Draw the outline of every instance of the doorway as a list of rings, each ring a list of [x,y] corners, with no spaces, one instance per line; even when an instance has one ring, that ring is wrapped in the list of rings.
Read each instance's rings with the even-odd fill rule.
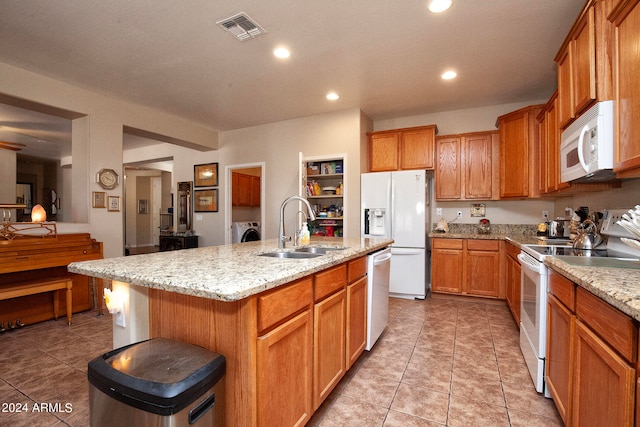
[[[225,244],[235,243],[233,238],[234,224],[245,223],[257,224],[259,231],[264,223],[265,185],[265,162],[251,163],[226,166],[225,217]]]

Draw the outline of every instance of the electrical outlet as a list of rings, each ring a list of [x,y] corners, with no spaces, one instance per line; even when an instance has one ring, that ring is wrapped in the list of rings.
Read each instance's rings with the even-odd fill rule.
[[[462,218],[463,212],[461,211],[457,211],[457,218]]]
[[[443,213],[442,208],[436,208],[436,212],[437,216],[442,216]]]
[[[117,313],[113,315],[114,322],[116,326],[119,326],[124,328],[126,327],[125,316],[122,310]]]
[[[548,220],[549,220],[549,212],[548,210],[544,210],[543,209],[542,214],[543,219]]]

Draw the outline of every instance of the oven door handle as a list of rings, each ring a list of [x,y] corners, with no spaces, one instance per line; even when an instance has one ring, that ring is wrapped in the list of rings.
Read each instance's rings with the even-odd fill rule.
[[[521,261],[521,265],[538,274],[541,274],[541,263],[527,256],[525,256],[521,253],[516,256]]]

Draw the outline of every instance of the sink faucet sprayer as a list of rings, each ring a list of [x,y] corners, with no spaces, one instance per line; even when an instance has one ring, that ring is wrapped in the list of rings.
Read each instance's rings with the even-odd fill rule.
[[[291,240],[290,235],[289,237],[285,236],[284,213],[285,207],[290,201],[297,200],[303,202],[307,207],[309,213],[309,217],[312,221],[315,220],[315,215],[312,208],[307,200],[299,196],[290,196],[283,201],[280,208],[279,232],[278,235],[278,249],[285,249],[285,242]]]

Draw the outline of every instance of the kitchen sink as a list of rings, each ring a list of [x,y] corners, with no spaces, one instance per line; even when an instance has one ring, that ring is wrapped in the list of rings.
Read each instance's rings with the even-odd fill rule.
[[[301,253],[320,254],[325,254],[329,252],[329,251],[342,250],[346,249],[346,247],[303,247],[301,248],[295,249],[296,254],[297,253]]]
[[[318,257],[323,255],[327,252],[318,253],[306,252],[269,252],[265,253],[258,254],[258,256],[262,256],[269,257],[285,259],[305,259]]]

